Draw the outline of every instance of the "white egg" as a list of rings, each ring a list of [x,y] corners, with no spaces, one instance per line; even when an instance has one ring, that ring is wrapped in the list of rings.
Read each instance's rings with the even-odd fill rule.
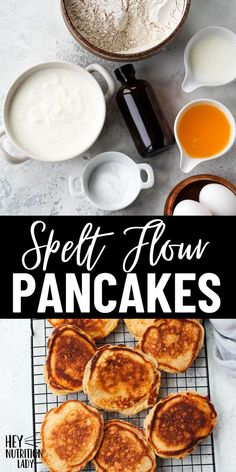
[[[203,187],[200,193],[199,198],[200,203],[206,206],[211,212],[214,215],[222,216],[223,215],[236,215],[236,197],[234,193],[229,189],[223,185],[215,183],[207,185]]]
[[[186,199],[187,200],[183,200],[177,204],[174,210],[173,215],[176,216],[213,216],[207,207],[197,201]]]

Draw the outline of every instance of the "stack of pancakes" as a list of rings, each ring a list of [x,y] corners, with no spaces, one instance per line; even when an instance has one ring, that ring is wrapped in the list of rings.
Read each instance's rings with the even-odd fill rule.
[[[76,400],[70,400],[51,410],[45,417],[41,428],[42,450],[42,460],[47,466],[50,472],[80,472],[91,459],[97,472],[154,472],[156,468],[156,456],[167,458],[181,458],[191,453],[199,442],[211,433],[216,423],[216,413],[210,401],[196,392],[184,392],[172,394],[157,402],[161,381],[161,371],[173,373],[185,372],[191,365],[201,349],[204,338],[204,329],[197,319],[148,319],[125,320],[127,327],[137,340],[137,347],[133,348],[123,345],[105,344],[97,349],[95,341],[109,335],[116,327],[120,320],[96,319],[51,319],[50,322],[55,328],[48,341],[48,353],[45,366],[45,380],[50,391],[56,395],[64,395],[84,390],[92,407]],[[129,422],[114,419],[105,423],[98,409],[130,416],[151,407],[144,423],[144,431]]]

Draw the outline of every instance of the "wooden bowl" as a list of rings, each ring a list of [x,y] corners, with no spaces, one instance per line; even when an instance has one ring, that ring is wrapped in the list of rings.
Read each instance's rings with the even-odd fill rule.
[[[227,180],[219,176],[208,174],[202,174],[187,178],[177,184],[170,193],[166,201],[164,209],[164,216],[173,216],[173,212],[176,205],[181,201],[187,199],[191,199],[197,201],[199,200],[199,195],[202,188],[206,185],[210,183],[217,183],[223,185],[232,191],[236,196],[236,186]]]
[[[91,53],[108,60],[122,62],[139,61],[154,55],[169,44],[180,32],[187,18],[191,4],[191,0],[186,0],[186,2],[183,15],[180,22],[172,33],[163,41],[154,47],[140,52],[128,54],[116,53],[110,52],[99,48],[91,43],[81,34],[79,30],[74,27],[69,14],[67,10],[66,4],[66,0],[61,0],[61,8],[63,17],[66,25],[75,40]]]

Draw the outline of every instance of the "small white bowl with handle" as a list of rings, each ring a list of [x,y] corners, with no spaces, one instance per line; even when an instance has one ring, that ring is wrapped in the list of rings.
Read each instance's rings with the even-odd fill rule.
[[[69,176],[69,189],[72,196],[77,197],[85,196],[92,205],[97,208],[106,211],[117,211],[125,208],[132,204],[136,199],[141,191],[145,189],[150,189],[154,184],[155,179],[153,170],[150,165],[145,163],[137,164],[128,156],[119,152],[112,151],[102,153],[92,158],[87,155],[88,163],[82,172],[82,175],[76,174]],[[145,174],[145,179],[142,178]]]
[[[19,152],[19,156],[11,155],[5,148],[2,141],[0,144],[0,156],[12,164],[19,164],[30,158],[35,160],[55,162],[70,159],[83,154],[92,146],[101,133],[106,118],[106,102],[115,94],[115,81],[104,67],[98,64],[91,64],[84,68],[76,64],[65,62],[48,62],[33,66],[20,75],[10,86],[5,96],[3,104],[3,126],[0,130],[0,141],[8,139]],[[105,94],[92,73],[97,71],[106,82],[107,89]]]

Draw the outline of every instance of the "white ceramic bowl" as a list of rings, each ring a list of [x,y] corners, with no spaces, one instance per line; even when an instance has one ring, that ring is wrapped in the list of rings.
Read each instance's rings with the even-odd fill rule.
[[[3,126],[0,130],[0,138],[8,139],[20,154],[19,156],[11,155],[0,142],[0,156],[12,164],[18,164],[24,162],[30,158],[35,160],[50,161],[65,160],[73,158],[84,153],[92,146],[99,136],[102,130],[105,121],[106,113],[106,102],[115,94],[115,83],[112,77],[104,67],[98,64],[91,64],[84,68],[76,64],[60,61],[56,62],[48,62],[38,64],[28,69],[15,79],[6,92],[3,104]],[[24,148],[22,144],[17,141],[15,137],[9,121],[9,113],[12,99],[19,86],[34,73],[47,69],[54,69],[56,68],[70,70],[83,75],[84,79],[92,83],[101,109],[101,114],[99,122],[97,124],[97,131],[95,135],[91,133],[84,149],[79,149],[77,153],[72,155],[66,154],[64,156],[57,159],[51,159],[46,156],[43,158],[39,155],[35,154]],[[107,85],[107,90],[104,94],[98,82],[92,74],[94,72],[98,72],[103,78]]]
[[[132,204],[138,196],[141,190],[151,188],[154,184],[154,174],[151,166],[145,163],[137,164],[130,158],[126,155],[119,152],[112,151],[102,153],[92,158],[88,158],[89,161],[82,173],[82,175],[74,174],[69,177],[69,189],[72,196],[77,197],[84,195],[93,206],[102,210],[109,211],[118,211]],[[79,179],[80,189],[76,190],[76,183]],[[98,176],[100,172],[99,182],[96,181],[96,173]],[[142,173],[146,173],[146,180],[143,180]]]

